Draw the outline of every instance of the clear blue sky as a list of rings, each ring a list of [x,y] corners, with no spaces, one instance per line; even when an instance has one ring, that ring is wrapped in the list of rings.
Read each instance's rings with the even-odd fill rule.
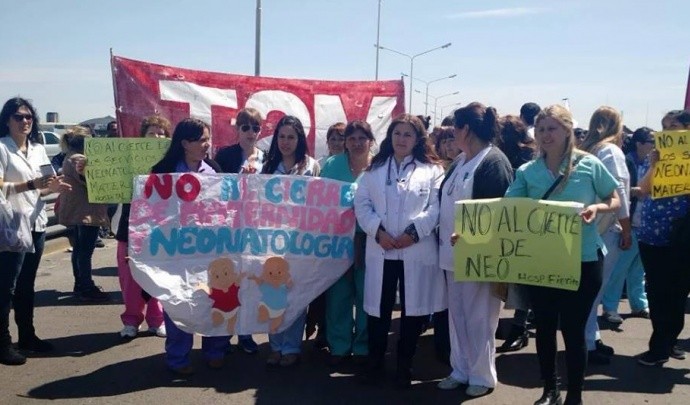
[[[429,94],[436,97],[458,91],[459,95],[444,97],[437,103],[448,113],[452,104],[479,101],[496,107],[500,114],[517,113],[523,102],[534,101],[544,106],[568,99],[580,126],[586,126],[592,113],[599,105],[611,105],[623,111],[626,124],[632,128],[647,124],[657,129],[664,111],[682,108],[690,63],[690,29],[688,25],[690,1],[609,0],[528,1],[383,0],[382,4],[380,45],[412,55],[452,41],[452,46],[415,59],[414,76],[427,81],[457,73],[458,77],[430,84]],[[44,120],[46,111],[59,111],[61,121],[78,121],[114,113],[109,48],[122,57],[181,67],[253,75],[254,67],[255,0],[154,1],[112,1],[38,0],[18,2],[5,6],[0,14],[0,100],[19,95],[32,99]],[[262,49],[262,76],[340,80],[374,80],[378,0],[263,0]],[[384,50],[380,51],[380,79],[399,79],[401,72],[409,73],[409,59]],[[424,97],[414,92],[413,113],[424,113]],[[415,89],[425,91],[425,84],[415,81]]]

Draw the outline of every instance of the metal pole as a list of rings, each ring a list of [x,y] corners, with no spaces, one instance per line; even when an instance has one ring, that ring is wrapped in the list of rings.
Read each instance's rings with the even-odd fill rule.
[[[414,57],[410,57],[410,78],[409,82],[410,92],[409,104],[408,113],[412,115],[412,105],[413,77],[413,67]]]
[[[429,88],[429,82],[427,82],[426,85],[426,90],[425,107],[425,117],[427,116],[428,112],[428,106]]]
[[[377,30],[376,53],[376,59],[375,80],[377,80],[378,82],[379,64],[380,41],[380,28],[381,6],[381,0],[378,0],[378,5],[377,26]]]
[[[261,0],[256,0],[256,23],[255,34],[255,76],[260,76],[260,60],[261,38],[261,15],[262,11]]]

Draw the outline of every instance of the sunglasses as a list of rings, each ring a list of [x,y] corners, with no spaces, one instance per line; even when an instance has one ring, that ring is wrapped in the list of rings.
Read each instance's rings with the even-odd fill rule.
[[[29,121],[29,122],[33,121],[33,116],[30,114],[26,114],[16,113],[12,115],[12,118],[17,122],[21,122],[24,120]]]
[[[250,130],[250,128],[253,132],[258,133],[259,133],[261,128],[260,125],[252,125],[244,124],[240,126],[240,130],[243,132],[246,132]]]

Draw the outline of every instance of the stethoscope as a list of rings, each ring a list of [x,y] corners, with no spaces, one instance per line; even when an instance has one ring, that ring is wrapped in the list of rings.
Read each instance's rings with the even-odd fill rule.
[[[392,155],[389,159],[388,163],[387,176],[386,185],[388,186],[392,185],[391,172],[391,167],[393,159]],[[410,176],[411,178],[415,171],[417,167],[417,165],[415,160],[413,157],[413,160],[404,165],[402,169],[402,173],[404,173],[408,166],[411,164],[413,165],[412,173]],[[398,179],[395,181],[399,182],[403,182],[406,180],[402,179]],[[398,174],[400,173],[399,171]]]

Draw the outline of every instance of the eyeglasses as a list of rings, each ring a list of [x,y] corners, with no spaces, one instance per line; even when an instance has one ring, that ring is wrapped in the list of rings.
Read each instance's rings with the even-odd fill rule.
[[[24,120],[31,122],[33,121],[33,116],[30,114],[26,114],[16,113],[12,115],[12,118],[17,122],[21,122]]]
[[[258,125],[252,125],[244,124],[240,126],[240,130],[243,132],[246,132],[250,130],[250,128],[253,132],[258,133],[260,132],[261,127]]]

